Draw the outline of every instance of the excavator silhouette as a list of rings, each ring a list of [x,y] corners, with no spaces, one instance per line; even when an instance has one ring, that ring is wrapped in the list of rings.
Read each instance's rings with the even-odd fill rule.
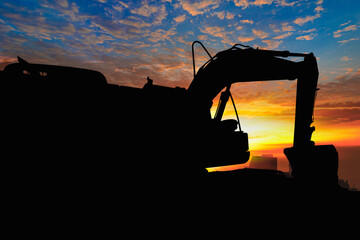
[[[277,184],[289,189],[295,186],[311,186],[315,188],[338,189],[338,153],[333,145],[315,145],[311,138],[315,127],[311,126],[313,122],[314,105],[317,91],[318,73],[317,61],[312,52],[308,54],[256,49],[239,44],[211,56],[201,42],[195,41],[192,46],[194,78],[188,88],[157,86],[149,76],[143,88],[124,86],[109,84],[101,73],[91,70],[59,66],[29,63],[19,57],[19,63],[10,64],[0,73],[3,96],[7,96],[4,118],[7,122],[3,124],[7,134],[8,149],[13,149],[14,158],[21,159],[35,157],[36,161],[22,162],[24,174],[28,168],[37,169],[43,178],[66,173],[72,180],[93,179],[94,183],[101,180],[112,183],[130,179],[137,180],[141,177],[152,184],[169,184],[169,179],[195,179],[202,176],[214,183],[231,176],[255,187],[269,183],[273,187]],[[248,135],[241,128],[239,119],[222,120],[225,107],[230,98],[236,110],[230,89],[232,84],[239,82],[279,80],[295,80],[297,78],[296,109],[293,147],[284,149],[292,170],[292,179],[285,178],[277,171],[273,172],[247,169],[229,172],[219,172],[209,173],[205,168],[246,163],[249,159]],[[200,44],[209,56],[209,60],[195,72],[194,44]],[[214,98],[222,91],[215,117],[211,117],[210,111]],[[297,62],[285,59],[289,57],[301,57],[304,61]],[[259,185],[250,184],[257,181]]]

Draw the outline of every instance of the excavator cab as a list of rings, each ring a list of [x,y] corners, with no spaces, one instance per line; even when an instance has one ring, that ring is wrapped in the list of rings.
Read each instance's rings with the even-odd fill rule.
[[[237,111],[235,103],[230,91],[231,85],[228,85],[223,92],[221,92],[220,96],[214,116],[211,121],[213,127],[212,132],[216,132],[219,140],[222,149],[221,154],[223,155],[227,155],[227,158],[218,155],[217,162],[212,162],[210,167],[221,166],[246,163],[249,159],[250,156],[248,139],[248,135],[246,132],[242,131],[239,117]],[[236,115],[236,119],[223,119],[224,112],[229,99],[230,99]],[[214,131],[213,129],[218,129],[218,131]]]
[[[224,89],[219,98],[216,111],[213,117],[211,117],[210,110],[214,100],[215,95],[211,99],[207,99],[202,96],[199,98],[192,90],[194,82],[198,81],[200,72],[200,77],[203,70],[216,59],[211,56],[201,42],[195,41],[192,46],[194,75],[194,79],[187,92],[190,100],[190,104],[195,112],[208,112],[201,123],[208,122],[205,136],[210,135],[204,138],[205,143],[209,138],[216,143],[216,147],[212,148],[211,154],[207,155],[203,161],[204,166],[207,168],[239,164],[245,163],[249,160],[250,154],[249,149],[248,134],[241,129],[240,120],[237,111],[235,103],[230,91],[232,83],[230,83],[221,87],[219,92]],[[199,43],[210,57],[209,61],[199,68],[198,72],[195,71],[195,63],[194,44]],[[225,108],[230,99],[236,114],[236,119],[223,119]],[[202,89],[206,91],[200,91],[200,95],[205,94],[203,93],[210,89]],[[211,88],[211,81],[208,87]],[[210,119],[211,120],[205,120],[205,118]],[[207,144],[212,146],[212,143]],[[201,111],[198,109],[204,109]],[[202,118],[200,115],[198,118]]]

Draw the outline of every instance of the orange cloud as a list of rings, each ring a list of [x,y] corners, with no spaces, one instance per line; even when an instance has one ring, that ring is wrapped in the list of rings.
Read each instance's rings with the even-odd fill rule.
[[[235,14],[233,13],[227,12],[226,15],[226,19],[228,19],[229,20],[234,18],[235,16]]]
[[[185,21],[186,17],[186,15],[180,15],[176,17],[175,16],[174,20],[176,23],[180,23],[184,21]]]
[[[248,37],[240,36],[236,39],[240,42],[244,42],[243,43],[252,41],[256,38],[252,37]]]
[[[225,38],[228,34],[231,34],[228,32],[226,32],[224,27],[205,27],[204,29],[200,29],[201,32],[208,34],[215,37]]]
[[[289,23],[283,23],[281,24],[282,26],[282,31],[284,32],[295,31],[294,27],[290,25],[287,24]]]
[[[360,39],[358,38],[350,38],[352,39],[342,40],[337,42],[342,44],[340,45],[342,45],[351,41],[355,41]]]
[[[319,89],[320,87],[319,95],[318,99],[319,103],[334,102],[335,99],[338,102],[346,102],[353,101],[358,98],[360,90],[360,68],[355,72],[351,69],[347,69],[347,74],[337,76],[334,81],[323,83],[319,83]]]
[[[244,20],[240,20],[241,23],[247,23],[252,24],[255,22],[253,20],[245,19]]]
[[[342,29],[340,29],[338,30],[333,33],[335,38],[336,35],[336,37],[340,37],[341,35],[340,33],[351,31],[356,31],[357,29],[357,25],[351,25],[346,27]]]
[[[7,65],[13,62],[17,62],[17,58],[10,57],[6,56],[1,56],[0,54],[0,71],[4,70],[4,69],[6,66]]]
[[[255,0],[255,1],[250,4],[257,6],[268,5],[269,5],[273,3],[273,0]]]
[[[250,4],[248,0],[234,0],[234,2],[235,6],[240,7],[244,8],[243,9],[247,8]]]
[[[200,0],[196,1],[184,0],[180,0],[180,3],[179,3],[182,7],[182,8],[193,16],[197,15],[202,14],[208,9],[211,7],[212,9],[216,9],[219,5],[221,1],[219,0]]]
[[[261,30],[253,29],[252,30],[253,34],[257,37],[261,38],[261,39],[265,38],[269,36],[269,34]]]
[[[277,39],[277,40],[286,38],[287,37],[292,35],[294,33],[290,32],[287,32],[283,34],[275,37],[272,39]]]
[[[150,5],[145,1],[143,1],[141,7],[133,9],[130,11],[131,13],[139,15],[148,17],[152,14],[156,13],[158,11],[158,7],[154,5]]]
[[[157,42],[165,40],[170,40],[170,36],[174,35],[177,33],[173,30],[175,29],[171,29],[166,31],[162,29],[159,29],[155,31],[150,33],[150,38],[147,39],[152,42]]]
[[[266,40],[261,41],[267,44],[269,49],[274,49],[278,47],[283,41]]]
[[[219,19],[223,20],[225,17],[225,11],[220,11],[222,12],[215,12],[214,15],[216,15]]]
[[[313,21],[316,19],[321,17],[321,15],[319,14],[317,14],[313,16],[300,17],[294,20],[294,23],[298,25],[302,26],[306,23],[310,21],[312,22]]]
[[[247,7],[251,5],[256,6],[270,5],[275,1],[273,0],[256,0],[252,2],[248,0],[234,0],[234,2],[235,6],[240,7],[242,7],[242,9],[246,9]],[[282,0],[279,4],[282,6],[286,6],[284,0]],[[283,4],[285,5],[282,5]]]
[[[296,40],[310,40],[314,39],[315,36],[316,38],[317,34],[311,33],[312,34],[300,36],[296,37]]]
[[[148,17],[153,16],[153,20],[152,24],[156,25],[160,25],[165,18],[166,18],[168,13],[167,13],[165,5],[157,5],[151,4],[151,5],[146,1],[144,1],[140,4],[142,5],[138,8],[133,9],[130,11],[131,13],[146,17]]]

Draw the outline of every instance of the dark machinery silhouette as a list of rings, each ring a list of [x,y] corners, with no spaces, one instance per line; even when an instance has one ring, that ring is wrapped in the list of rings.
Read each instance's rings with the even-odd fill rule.
[[[330,145],[316,146],[311,140],[311,136],[316,127],[312,127],[314,107],[317,89],[318,76],[319,74],[316,59],[313,54],[291,53],[287,51],[277,51],[253,49],[249,47],[239,48],[244,46],[236,43],[232,48],[218,53],[200,68],[194,78],[188,90],[189,94],[193,96],[196,102],[204,108],[210,104],[212,99],[226,86],[225,96],[221,98],[218,110],[219,115],[215,115],[215,121],[221,120],[221,116],[228,97],[226,95],[230,95],[229,89],[233,83],[240,82],[277,80],[297,80],[296,109],[293,147],[283,150],[290,163],[292,168],[292,174],[295,178],[307,181],[321,182],[321,184],[326,184],[336,185],[338,180],[337,176],[338,160],[338,155],[334,146]],[[295,62],[283,59],[287,57],[302,57],[305,59],[300,62]]]
[[[18,63],[9,65],[0,73],[3,95],[7,97],[7,123],[2,124],[4,129],[12,129],[8,136],[9,142],[21,139],[23,151],[16,156],[29,158],[29,154],[43,160],[38,166],[42,168],[49,162],[49,158],[58,159],[58,169],[71,169],[63,165],[64,158],[72,167],[73,175],[107,179],[112,182],[125,176],[137,179],[144,176],[148,179],[192,179],[199,176],[222,176],[226,173],[208,173],[205,168],[246,163],[249,158],[248,134],[241,130],[239,117],[235,120],[221,120],[229,98],[235,106],[230,90],[232,83],[241,82],[279,80],[297,80],[296,111],[293,147],[283,150],[291,165],[293,178],[296,182],[306,185],[314,185],[329,188],[337,187],[338,154],[333,145],[318,146],[311,140],[314,106],[317,89],[318,71],[316,59],[312,53],[307,54],[255,49],[238,44],[212,57],[202,44],[196,40],[193,44],[194,78],[188,89],[178,87],[172,88],[153,84],[153,80],[149,78],[143,88],[128,87],[109,84],[101,73],[90,70],[67,67],[38,64],[31,64],[20,58]],[[199,43],[209,55],[209,60],[195,73],[194,43]],[[223,89],[215,116],[211,117],[210,110],[213,100]],[[303,61],[297,62],[284,59],[288,57],[304,57]],[[246,170],[241,176],[254,175],[254,171]],[[269,181],[261,177],[269,174],[257,173],[262,182]],[[19,147],[19,142],[8,147]]]

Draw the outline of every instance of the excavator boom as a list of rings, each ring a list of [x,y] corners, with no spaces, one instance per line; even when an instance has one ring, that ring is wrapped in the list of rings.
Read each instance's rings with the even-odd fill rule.
[[[227,50],[220,52],[200,68],[188,89],[189,94],[197,101],[201,102],[207,106],[223,88],[237,82],[267,81],[272,80],[293,80],[298,79],[297,88],[295,131],[294,136],[294,145],[306,145],[311,144],[311,134],[314,128],[310,127],[313,120],[313,111],[318,78],[318,71],[316,59],[313,54],[291,53],[287,51],[280,51],[264,50],[249,48],[244,49],[238,48],[236,44],[235,46]],[[304,61],[298,62],[291,61],[283,58],[291,56],[304,57]]]

